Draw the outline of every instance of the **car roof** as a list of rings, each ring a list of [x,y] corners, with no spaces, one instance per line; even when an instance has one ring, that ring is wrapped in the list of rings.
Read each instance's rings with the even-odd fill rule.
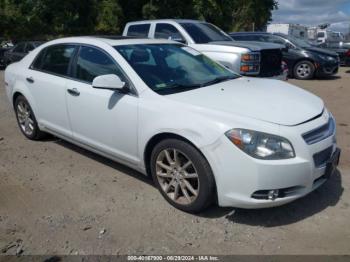
[[[62,38],[51,41],[47,43],[48,45],[52,44],[69,43],[80,44],[78,43],[85,44],[89,44],[87,43],[94,44],[103,43],[107,44],[111,46],[126,45],[149,44],[178,44],[180,43],[174,41],[163,39],[154,39],[142,38],[126,37],[112,36],[114,37],[100,36],[81,36],[79,37],[70,37]]]
[[[155,19],[151,20],[142,20],[129,22],[128,24],[146,23],[157,22],[169,22],[186,23],[206,23],[206,21],[202,20],[184,19]]]
[[[247,35],[276,35],[282,37],[286,37],[288,36],[282,33],[276,33],[278,32],[274,33],[258,31],[252,32],[253,31],[249,31],[247,32],[232,32],[228,34],[232,36]]]
[[[233,35],[246,35],[261,34],[271,34],[273,33],[266,32],[254,31],[256,32],[249,31],[247,32],[232,32],[228,34]]]

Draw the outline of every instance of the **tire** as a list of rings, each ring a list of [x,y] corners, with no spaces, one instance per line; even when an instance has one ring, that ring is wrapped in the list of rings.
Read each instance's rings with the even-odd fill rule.
[[[204,210],[213,202],[215,193],[215,183],[211,168],[208,162],[196,148],[188,143],[177,139],[165,139],[155,146],[151,154],[151,163],[150,163],[152,178],[159,191],[168,202],[175,207],[183,211],[191,213],[197,213]]]
[[[14,105],[17,122],[20,129],[23,135],[27,138],[31,140],[39,140],[45,137],[46,133],[43,132],[39,129],[38,124],[32,109],[29,104],[25,97],[21,95],[19,95],[16,99]]]
[[[293,73],[295,78],[297,79],[304,80],[308,80],[313,78],[314,76],[315,71],[315,67],[313,63],[309,61],[305,60],[298,62],[294,67]]]

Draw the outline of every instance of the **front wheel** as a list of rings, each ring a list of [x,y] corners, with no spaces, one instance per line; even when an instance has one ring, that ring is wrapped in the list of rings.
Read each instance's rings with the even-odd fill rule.
[[[162,141],[153,149],[151,157],[151,171],[153,180],[163,196],[170,204],[179,209],[187,212],[194,213],[200,212],[210,205],[214,198],[214,192],[215,184],[212,172],[208,162],[197,149],[188,143],[175,139],[167,139]]]
[[[313,63],[309,61],[305,60],[306,61],[301,61],[297,63],[294,67],[294,76],[296,79],[305,80],[313,79],[315,71],[315,67]]]

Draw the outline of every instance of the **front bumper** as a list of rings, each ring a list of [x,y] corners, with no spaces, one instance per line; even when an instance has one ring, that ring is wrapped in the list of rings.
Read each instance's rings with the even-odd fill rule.
[[[349,67],[350,65],[350,57],[346,57],[341,61],[341,65],[344,66]]]
[[[267,79],[271,79],[278,80],[287,81],[288,79],[288,70],[287,72],[286,70],[282,72],[278,75],[276,75],[268,77],[263,77],[258,75],[244,74],[240,73],[243,75],[249,77],[255,77]]]
[[[339,67],[339,62],[325,62],[323,63],[316,63],[316,75],[319,76],[328,76],[333,75],[338,73]]]
[[[288,71],[286,70],[284,71],[283,72],[283,73],[279,75],[271,77],[267,77],[267,79],[272,79],[286,81],[288,80]]]
[[[306,195],[320,186],[327,180],[326,176],[326,165],[315,166],[314,155],[327,149],[331,150],[333,155],[337,149],[335,138],[335,133],[327,138],[319,142],[309,146],[300,135],[324,124],[325,118],[321,117],[313,121],[296,127],[281,127],[281,134],[284,134],[292,143],[296,153],[296,157],[292,159],[282,160],[261,160],[250,157],[232,144],[224,135],[215,144],[202,149],[212,167],[217,186],[218,202],[219,206],[226,206],[244,208],[263,208],[283,205]],[[274,190],[280,190],[280,195],[273,199],[259,198],[255,195]]]

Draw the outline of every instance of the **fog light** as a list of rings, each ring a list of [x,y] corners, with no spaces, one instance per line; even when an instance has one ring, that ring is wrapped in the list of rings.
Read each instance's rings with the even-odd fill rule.
[[[270,190],[268,193],[268,199],[270,200],[274,200],[278,197],[279,193],[279,190]]]

